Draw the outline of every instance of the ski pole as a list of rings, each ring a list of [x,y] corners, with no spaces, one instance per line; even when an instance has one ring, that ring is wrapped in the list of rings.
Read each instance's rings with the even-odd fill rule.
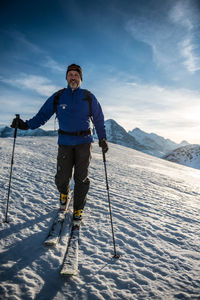
[[[17,131],[20,115],[18,114],[16,114],[16,123],[14,133],[14,140],[13,145],[12,156],[11,160],[10,175],[9,183],[8,192],[7,203],[6,212],[5,219],[5,223],[9,223],[7,218],[8,214],[9,197],[10,197],[11,182],[12,176],[12,172],[14,161],[14,154],[16,139],[17,135]]]
[[[103,159],[105,173],[106,185],[108,199],[109,207],[110,216],[111,226],[113,242],[114,250],[114,254],[113,258],[119,258],[120,256],[121,255],[117,254],[116,249],[115,239],[113,226],[112,215],[111,203],[110,199],[109,190],[108,179],[107,174],[106,159],[104,151],[102,149]]]

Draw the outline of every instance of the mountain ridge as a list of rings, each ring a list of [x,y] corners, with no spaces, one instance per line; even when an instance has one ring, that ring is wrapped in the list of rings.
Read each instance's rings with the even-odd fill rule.
[[[188,167],[191,167],[196,169],[200,169],[200,145],[196,144],[191,144],[189,145],[183,146],[176,149],[172,151],[166,155],[162,157],[163,159],[176,163],[184,165]]]
[[[112,143],[117,144],[130,148],[158,157],[162,157],[173,150],[183,145],[183,143],[188,144],[187,142],[182,142],[181,144],[177,144],[169,139],[166,139],[154,133],[149,134],[145,132],[138,128],[133,129],[133,130],[128,132],[120,125],[116,121],[112,119],[107,119],[105,123],[107,135],[107,140]],[[30,130],[18,130],[17,136],[57,136],[57,131],[53,130],[45,130],[41,128]],[[7,126],[2,126],[1,124],[0,129],[0,137],[4,138],[7,137],[13,137],[14,129]],[[96,134],[94,137],[97,138]]]
[[[138,150],[151,155],[161,158],[168,153],[179,147],[184,145],[188,145],[190,143],[183,141],[179,144],[174,142],[169,139],[166,139],[154,133],[147,133],[138,128],[133,129],[132,131],[126,132],[126,130],[115,121],[111,119],[105,121],[107,136],[108,141]]]

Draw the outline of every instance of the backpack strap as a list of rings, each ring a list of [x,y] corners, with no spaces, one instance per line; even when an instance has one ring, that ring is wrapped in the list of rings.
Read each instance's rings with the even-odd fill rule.
[[[88,101],[89,109],[89,116],[93,123],[92,110],[92,95],[90,91],[85,89],[84,88],[85,94],[85,98],[82,100],[87,101]]]
[[[57,108],[59,101],[60,98],[65,89],[64,87],[63,89],[59,90],[54,97],[53,108],[54,106],[54,111],[56,115],[56,119],[57,117]]]

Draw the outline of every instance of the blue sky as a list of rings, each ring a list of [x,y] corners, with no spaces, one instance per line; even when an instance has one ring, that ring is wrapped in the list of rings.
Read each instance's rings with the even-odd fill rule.
[[[19,112],[23,119],[29,119],[36,113],[45,101],[52,93],[66,85],[65,76],[66,67],[73,62],[81,65],[83,70],[83,80],[82,87],[90,90],[94,93],[101,104],[105,115],[105,119],[113,118],[128,131],[137,127],[148,132],[153,132],[178,142],[184,139],[191,143],[200,143],[200,4],[199,0],[113,0],[109,1],[99,0],[64,0],[16,1],[1,1],[0,8],[0,36],[1,40],[0,49],[0,102],[1,106],[0,115],[0,124],[9,125],[14,115]],[[45,126],[46,130],[54,127],[54,117]]]

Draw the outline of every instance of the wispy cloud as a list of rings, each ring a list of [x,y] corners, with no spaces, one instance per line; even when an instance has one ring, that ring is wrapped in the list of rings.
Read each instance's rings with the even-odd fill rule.
[[[37,112],[44,102],[44,98],[39,95],[31,95],[24,90],[19,89],[19,90],[16,89],[14,93],[13,93],[12,89],[9,89],[1,87],[0,103],[1,109],[1,114],[0,123],[8,126],[10,125],[13,118],[14,118],[15,114],[20,114],[22,119],[28,119],[30,118]]]
[[[43,49],[41,46],[34,43],[29,40],[26,35],[21,32],[17,31],[4,31],[4,32],[8,37],[12,39],[13,45],[13,52],[8,54],[12,57],[12,59],[19,61],[22,60],[22,63],[26,57],[27,58],[26,60],[30,62],[30,65],[34,62],[29,58],[32,57],[34,61],[37,61],[37,64],[42,67],[50,70],[53,72],[59,73],[63,73],[65,69],[66,68],[49,55],[48,51]]]
[[[17,78],[0,78],[0,81],[4,83],[8,84],[19,89],[24,89],[34,91],[38,94],[44,96],[49,96],[57,90],[58,90],[58,88],[55,84],[54,86],[49,79],[41,76],[30,75],[26,74],[22,74]]]
[[[54,72],[58,72],[64,74],[66,68],[64,68],[66,67],[60,64],[52,58],[50,56],[46,55],[45,54],[45,58],[44,56],[42,63],[41,61],[41,65],[45,67],[50,69],[50,70]]]
[[[170,20],[177,26],[184,28],[184,34],[181,38],[178,44],[178,48],[181,56],[183,59],[183,64],[189,72],[193,73],[200,70],[200,55],[198,50],[200,50],[198,45],[196,42],[196,37],[199,36],[199,10],[196,10],[196,1],[188,0],[184,0],[182,1],[178,1],[172,8],[169,15]]]
[[[33,43],[26,38],[25,34],[19,31],[14,30],[12,31],[8,31],[4,32],[8,35],[8,37],[12,38],[15,43],[15,47],[23,50],[24,49],[29,50],[27,51],[37,53],[39,54],[43,53],[43,50],[37,45]]]
[[[133,37],[151,46],[155,63],[159,66],[164,67],[168,73],[171,68],[171,71],[176,72],[176,68],[184,68],[189,72],[193,73],[200,70],[200,55],[197,46],[196,39],[199,34],[198,28],[199,24],[199,15],[198,17],[199,10],[196,10],[196,1],[190,0],[172,1],[172,5],[167,14],[162,11],[163,7],[162,6],[158,7],[158,11],[153,16],[153,13],[149,13],[148,18],[145,12],[143,15],[135,16],[134,19],[129,20],[126,25],[126,30],[131,33]],[[160,14],[162,14],[162,18],[160,18]]]
[[[173,23],[175,23],[179,24],[184,27],[187,31],[191,31],[194,27],[194,23],[193,25],[194,19],[194,14],[196,14],[192,6],[192,1],[194,4],[194,1],[188,0],[181,0],[177,1],[174,1],[174,3],[169,13],[169,17]]]
[[[200,70],[200,57],[195,53],[196,47],[192,41],[192,40],[189,36],[188,38],[184,40],[179,44],[180,46],[180,52],[183,57],[184,58],[185,58],[183,63],[190,72],[193,73]]]

